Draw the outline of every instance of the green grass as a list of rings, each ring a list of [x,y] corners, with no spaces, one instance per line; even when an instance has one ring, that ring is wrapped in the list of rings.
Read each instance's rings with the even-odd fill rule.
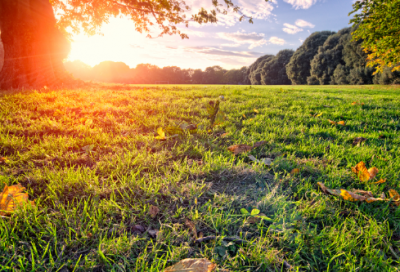
[[[316,182],[323,182],[327,187],[370,190],[376,197],[392,188],[400,192],[400,169],[400,88],[384,86],[234,86],[172,85],[156,86],[104,85],[80,90],[2,91],[0,97],[0,156],[8,157],[8,163],[0,163],[0,191],[7,185],[22,183],[36,207],[25,206],[11,215],[0,217],[0,271],[159,271],[185,258],[207,258],[217,264],[217,271],[286,271],[291,264],[293,271],[399,271],[400,241],[400,209],[390,202],[355,203],[322,193]],[[155,139],[157,128],[185,123],[194,123],[206,127],[209,123],[205,106],[209,101],[218,99],[221,94],[225,97],[220,106],[226,115],[226,121],[209,132],[205,130],[160,141]],[[376,166],[379,170],[377,178],[387,178],[387,183],[360,182],[350,168],[363,160],[368,167]],[[247,153],[234,156],[226,147],[235,144],[252,144],[259,140],[268,143]],[[241,213],[242,208],[249,210],[258,209],[271,219],[254,223]],[[190,221],[194,224],[198,235],[219,237],[214,241],[196,243]],[[258,158],[274,158],[271,168],[248,160],[249,153]],[[359,146],[352,146],[353,138],[362,136],[369,139]],[[327,119],[346,121],[346,126],[332,126]],[[159,207],[159,212],[153,219],[148,212],[151,206]],[[223,237],[240,238],[247,242],[228,242]],[[289,175],[293,168],[300,168],[300,175]],[[321,112],[323,116],[316,118],[309,115]],[[354,100],[366,104],[352,106]]]

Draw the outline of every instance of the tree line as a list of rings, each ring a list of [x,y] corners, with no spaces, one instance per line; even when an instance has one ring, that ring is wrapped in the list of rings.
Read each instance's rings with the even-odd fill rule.
[[[351,34],[357,29],[354,27],[350,27],[339,30],[337,33],[329,31],[313,32],[296,51],[286,49],[279,52],[276,56],[272,55],[266,55],[259,58],[248,68],[248,84],[257,85],[284,85],[288,84],[297,85],[323,85],[332,84],[339,85],[350,84],[354,85],[367,84],[400,84],[400,72],[384,67],[382,72],[374,74],[376,67],[367,66],[367,54],[361,46],[362,40],[354,41]]]
[[[176,66],[169,66],[161,68],[155,65],[149,64],[138,64],[135,68],[131,68],[123,62],[104,61],[99,64],[92,67],[78,60],[64,63],[66,70],[76,78],[101,82],[123,83],[130,84],[163,84],[161,83],[171,84],[246,84],[247,80],[247,67],[243,67],[239,69],[226,70],[219,66],[207,67],[204,71],[200,69],[182,69]]]
[[[400,71],[392,71],[387,67],[380,73],[374,74],[376,67],[367,66],[367,54],[361,46],[362,40],[354,41],[351,34],[356,30],[355,26],[341,29],[337,32],[327,31],[313,32],[296,51],[289,49],[281,50],[275,55],[268,54],[258,58],[251,66],[238,69],[226,70],[219,66],[207,67],[204,71],[200,69],[182,69],[176,66],[169,66],[161,68],[155,65],[147,64],[139,64],[134,69],[121,62],[106,61],[92,67],[79,61],[63,63],[67,71],[77,78],[85,80],[120,83],[139,84],[156,84],[160,83],[177,84],[227,84],[266,85],[326,85],[330,84],[341,85],[349,84],[353,85],[370,84],[400,84]]]

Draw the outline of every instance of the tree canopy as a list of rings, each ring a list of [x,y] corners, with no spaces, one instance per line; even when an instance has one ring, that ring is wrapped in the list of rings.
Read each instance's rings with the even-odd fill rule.
[[[356,1],[353,5],[353,10],[350,14],[356,13],[350,22],[351,22],[359,26],[353,33],[354,40],[363,39],[362,46],[368,54],[368,66],[372,67],[376,66],[376,72],[383,72],[385,66],[394,68],[391,71],[400,71],[400,0],[365,0],[361,1]]]
[[[86,33],[91,34],[98,32],[103,23],[107,23],[111,17],[124,15],[131,19],[134,23],[138,32],[150,32],[150,28],[155,25],[161,29],[159,36],[166,34],[177,34],[184,38],[188,38],[187,34],[180,31],[175,25],[182,24],[188,26],[190,21],[201,24],[206,23],[214,23],[218,21],[217,14],[226,14],[230,11],[240,14],[240,21],[247,19],[252,23],[252,18],[247,16],[241,12],[240,7],[232,2],[232,0],[223,0],[223,5],[217,0],[212,0],[214,9],[208,11],[202,8],[196,13],[189,15],[190,6],[182,0],[152,0],[148,1],[128,0],[49,0],[53,7],[60,12],[60,18],[58,24],[62,30],[70,27],[76,33],[80,32],[81,27]],[[149,38],[152,35],[148,34]]]

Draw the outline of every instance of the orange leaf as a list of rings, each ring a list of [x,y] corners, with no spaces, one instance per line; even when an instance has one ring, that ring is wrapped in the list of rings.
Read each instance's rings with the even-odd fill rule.
[[[250,151],[252,148],[252,147],[245,144],[236,144],[238,145],[233,145],[229,147],[228,146],[228,150],[232,152],[236,155],[241,153]]]
[[[338,123],[329,119],[328,120],[332,125],[336,125]]]
[[[337,124],[344,126],[345,126],[345,122],[343,121],[339,121]]]
[[[7,157],[0,157],[0,164],[4,163],[8,163],[8,161]]]
[[[375,198],[373,197],[371,192],[359,190],[355,191],[364,194],[362,195],[357,194],[354,192],[350,192],[344,189],[331,189],[326,187],[323,183],[319,182],[318,183],[324,193],[333,195],[341,197],[345,200],[352,201],[352,202],[359,201],[364,201],[368,203],[370,203],[378,201],[386,201],[385,199],[381,198]]]
[[[385,183],[387,179],[381,179],[378,181],[373,183],[376,184],[380,184]]]
[[[26,193],[21,193],[26,189],[19,184],[15,185],[9,186],[6,185],[3,191],[0,195],[0,215],[7,215],[14,211],[15,210],[17,206],[21,205],[24,203],[31,203],[29,204],[34,205],[34,201],[28,201],[28,194]]]
[[[352,172],[356,174],[362,182],[367,181],[374,178],[378,172],[378,169],[375,167],[373,167],[368,170],[365,165],[365,163],[361,161],[354,167],[352,167]]]
[[[150,206],[149,213],[152,218],[155,218],[159,212],[159,208],[156,206],[152,206],[154,205]]]
[[[359,103],[355,102],[352,102],[351,106],[352,105],[357,105]]]
[[[397,202],[395,203],[398,207],[400,204],[400,197],[399,193],[395,190],[394,189],[390,189],[389,192],[390,199],[391,198],[393,198],[393,201]]]
[[[300,173],[300,169],[296,168],[295,168],[289,173],[292,175],[294,175]]]
[[[199,259],[195,258],[197,259],[185,259],[179,262],[172,266],[166,268],[163,272],[211,272],[215,270],[216,266],[216,264],[211,263],[208,259],[202,258],[203,259]]]

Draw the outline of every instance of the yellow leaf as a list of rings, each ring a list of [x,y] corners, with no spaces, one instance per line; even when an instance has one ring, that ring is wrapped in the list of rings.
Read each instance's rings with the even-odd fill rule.
[[[253,110],[255,113],[259,113],[259,111],[258,110],[254,108]]]
[[[233,145],[228,147],[228,150],[232,152],[236,155],[241,153],[250,151],[252,148],[251,146],[244,144],[236,144],[238,145]]]
[[[247,118],[245,114],[241,115],[246,119]]]
[[[316,114],[315,117],[317,118],[323,115],[323,113],[318,113],[320,114]]]
[[[22,192],[26,189],[19,184],[15,185],[9,186],[6,185],[3,191],[0,195],[0,215],[7,215],[14,211],[15,210],[17,206],[21,205],[24,203],[31,203],[29,204],[34,205],[34,201],[28,201],[28,194]]]
[[[385,183],[387,179],[381,179],[378,181],[373,183],[376,184],[380,184]]]
[[[365,165],[365,163],[361,161],[354,167],[352,167],[352,172],[356,174],[362,182],[367,181],[374,178],[378,172],[378,169],[375,167],[373,167],[368,170]]]
[[[172,266],[166,268],[163,272],[211,272],[215,270],[216,266],[217,265],[212,263],[207,259],[203,258],[201,259],[195,258],[197,259],[185,259]]]
[[[300,169],[296,168],[295,168],[289,173],[292,175],[294,175],[300,173]]]
[[[165,133],[162,128],[163,127],[159,127],[157,130],[158,136],[155,137],[156,139],[161,140],[166,140]]]

